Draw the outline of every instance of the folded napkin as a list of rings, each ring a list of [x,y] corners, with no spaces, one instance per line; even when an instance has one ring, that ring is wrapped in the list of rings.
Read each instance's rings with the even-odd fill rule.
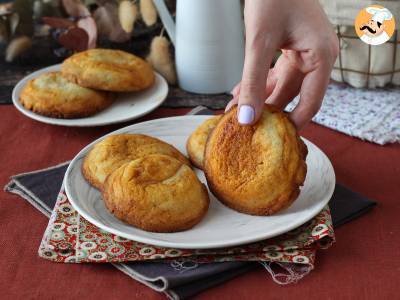
[[[326,92],[321,108],[317,114],[313,119],[314,122],[355,137],[382,145],[388,143],[400,143],[400,88],[377,89],[373,90],[363,89],[358,89],[342,84],[330,84]],[[296,97],[285,109],[290,112],[298,103],[300,97]]]
[[[181,257],[177,258],[177,254],[181,254],[178,249],[173,249],[179,252],[168,252],[169,258],[168,262],[151,261],[127,263],[113,263],[113,265],[131,277],[145,284],[158,291],[162,291],[174,299],[185,298],[236,276],[256,267],[256,263],[237,261],[229,261],[222,263],[199,263],[210,260],[210,256],[200,252],[202,259],[195,257],[185,258]],[[53,215],[39,251],[41,255],[51,259],[64,256],[71,257],[71,250],[75,251],[68,242],[63,244],[66,230],[62,228],[65,224],[55,222],[56,216],[65,216],[65,220],[74,221],[74,212],[70,206],[66,205],[68,200],[62,192],[57,198],[68,162],[48,169],[13,176],[11,182],[6,186],[6,190],[20,195],[49,217],[54,207],[58,207]],[[315,253],[315,249],[305,249],[309,253],[300,253],[305,255],[300,255],[299,250],[293,247],[293,238],[290,245],[277,246],[270,243],[264,246],[265,250],[260,253],[268,253],[271,259],[266,259],[263,264],[273,277],[276,282],[283,284],[293,282],[301,278],[311,270],[310,263],[306,261],[309,257],[313,260],[315,256],[306,256],[310,253]],[[334,226],[340,225],[365,212],[375,204],[341,186],[337,185],[334,195],[330,203]],[[105,238],[103,242],[112,248],[108,249],[112,257],[118,256],[119,246],[131,242],[103,232]],[[282,258],[288,255],[292,258],[297,257],[298,263],[283,262]],[[136,247],[139,251],[136,255],[140,254],[140,250],[145,254],[151,253],[155,250],[141,247]],[[89,249],[95,245],[90,245],[90,241],[81,241],[81,251],[83,246]],[[54,251],[45,252],[54,245],[58,247],[58,255],[54,256]],[[219,257],[219,261],[233,258],[226,253]],[[319,231],[329,237],[328,231],[322,226]],[[56,243],[52,245],[45,241],[49,236]],[[302,231],[298,229],[290,233],[294,235]],[[204,110],[196,108],[194,113],[201,111],[204,115]],[[93,261],[102,257],[93,255]],[[324,239],[328,244],[321,247],[327,246],[331,239]],[[327,215],[330,210],[325,210],[325,219]],[[307,243],[318,248],[314,243]],[[259,251],[252,254],[258,256]],[[74,227],[69,229],[74,233]],[[86,224],[85,219],[79,218]]]

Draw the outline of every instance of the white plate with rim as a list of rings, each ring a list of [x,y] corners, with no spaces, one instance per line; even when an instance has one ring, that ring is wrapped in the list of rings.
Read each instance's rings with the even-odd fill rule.
[[[305,183],[297,200],[288,208],[272,216],[252,216],[237,212],[223,205],[210,192],[210,208],[202,221],[190,230],[174,233],[154,233],[144,231],[129,225],[117,219],[105,207],[101,193],[87,182],[82,175],[81,170],[83,159],[94,144],[102,140],[105,136],[93,142],[80,151],[70,164],[67,170],[64,183],[67,195],[73,207],[87,220],[102,229],[125,238],[148,244],[165,247],[192,249],[201,249],[216,248],[240,245],[273,237],[291,230],[307,222],[320,212],[330,199],[335,188],[335,176],[333,168],[327,156],[316,146],[307,140],[304,140],[308,148],[307,162],[308,170]],[[185,145],[188,137],[195,129],[195,128],[211,116],[182,116],[154,120],[132,125],[113,132],[107,135],[123,133],[139,133],[153,136],[172,144],[183,153],[186,153]],[[200,169],[195,169],[196,173],[201,181],[206,183],[204,174]]]
[[[19,98],[21,91],[28,81],[35,78],[44,73],[58,71],[61,69],[61,64],[58,64],[38,70],[23,78],[14,88],[12,94],[12,99],[15,106],[20,112],[32,119],[42,122],[55,125],[84,127],[93,126],[100,126],[127,121],[140,117],[152,111],[161,105],[167,97],[168,91],[168,85],[165,79],[157,73],[155,73],[156,77],[153,86],[143,91],[138,92],[120,93],[116,93],[116,98],[113,104],[104,110],[92,116],[81,118],[69,119],[65,119],[48,117],[38,114],[27,109],[20,103]]]

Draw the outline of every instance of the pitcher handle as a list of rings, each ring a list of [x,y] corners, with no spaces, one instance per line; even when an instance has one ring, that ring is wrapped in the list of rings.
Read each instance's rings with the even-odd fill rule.
[[[171,15],[167,8],[167,7],[164,0],[153,0],[159,14],[161,20],[168,34],[173,45],[175,46],[175,24]]]

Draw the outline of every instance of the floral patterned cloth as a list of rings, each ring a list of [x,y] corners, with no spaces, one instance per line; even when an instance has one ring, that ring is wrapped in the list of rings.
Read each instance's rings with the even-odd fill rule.
[[[317,249],[325,249],[331,246],[334,241],[334,234],[329,207],[325,207],[315,218],[296,229],[275,238],[242,246],[221,249],[193,250],[164,248],[140,243],[123,238],[99,229],[80,216],[71,205],[65,193],[62,188],[39,249],[39,256],[56,262],[73,263],[96,262],[118,262],[156,260],[165,260],[188,259],[197,263],[206,262],[239,261],[249,261],[295,263],[307,265],[313,268]]]
[[[313,119],[314,122],[355,137],[382,145],[388,143],[393,143],[400,142],[400,88],[382,89],[376,89],[372,90],[364,89],[357,89],[346,85],[338,84],[329,84],[321,109]],[[287,106],[286,110],[290,111],[298,104],[299,98],[299,96]]]

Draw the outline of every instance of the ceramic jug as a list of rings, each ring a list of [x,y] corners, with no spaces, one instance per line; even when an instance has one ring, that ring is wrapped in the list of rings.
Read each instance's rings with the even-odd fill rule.
[[[166,30],[175,48],[175,61],[179,86],[186,91],[206,94],[228,92],[241,80],[244,58],[244,28],[241,5],[239,0],[177,0],[176,11],[176,25],[166,6],[164,0],[153,0]]]

